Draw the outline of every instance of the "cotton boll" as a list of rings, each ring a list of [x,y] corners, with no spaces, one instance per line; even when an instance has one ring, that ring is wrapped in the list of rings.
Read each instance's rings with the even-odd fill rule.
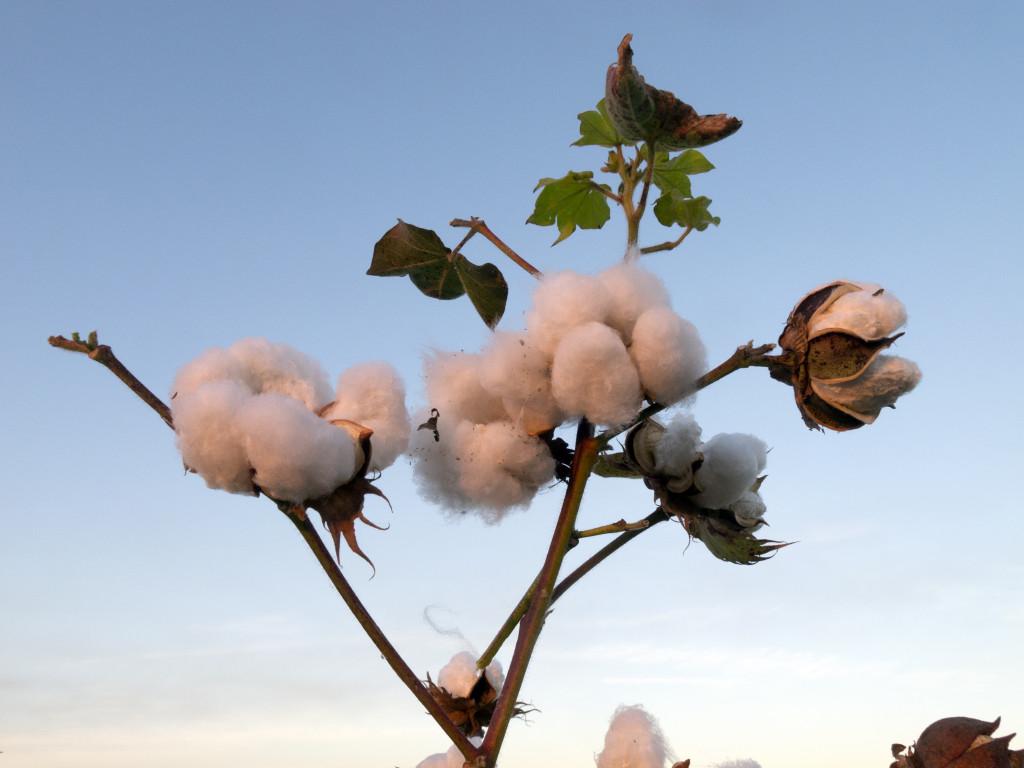
[[[637,368],[643,390],[655,401],[663,405],[669,405],[694,392],[694,381],[706,370],[706,354],[704,346],[695,327],[667,307],[659,307],[645,311],[638,319],[635,325],[629,352]]]
[[[636,322],[643,313],[651,309],[660,307],[665,308],[670,307],[670,300],[666,287],[659,277],[633,263],[620,263],[596,276],[611,297],[611,303],[607,323],[618,331],[627,344],[630,343]]]
[[[695,477],[695,483],[702,492],[694,497],[694,501],[702,507],[713,509],[723,509],[739,499],[753,484],[766,465],[767,445],[758,438],[750,434],[722,433],[702,445],[704,460]]]
[[[918,366],[910,360],[898,356],[879,355],[861,374],[852,380],[835,383],[826,381],[812,380],[812,390],[830,405],[869,424],[874,422],[884,407],[893,407],[897,399],[915,388],[921,378],[921,372]]]
[[[237,413],[252,395],[248,388],[236,381],[222,380],[209,382],[173,399],[171,405],[178,446],[185,464],[203,477],[209,487],[240,493],[253,493],[248,459],[242,443]]]
[[[374,430],[371,439],[372,453],[369,471],[379,471],[393,464],[394,460],[408,448],[411,427],[409,415],[405,406],[405,388],[397,372],[391,365],[379,361],[353,366],[339,377],[335,402],[322,414],[326,420],[347,419]]]
[[[256,392],[246,380],[247,370],[243,363],[223,348],[212,348],[205,351],[181,368],[177,373],[171,390],[173,402],[190,394],[204,385],[212,382],[229,380],[234,381],[245,388],[251,395]]]
[[[688,490],[693,484],[693,464],[697,460],[701,445],[701,428],[692,415],[685,413],[678,413],[668,425],[653,449],[656,473],[667,478],[667,487],[674,492],[682,492]]]
[[[907,315],[904,305],[895,296],[874,284],[856,284],[861,289],[849,292],[840,296],[823,311],[815,314],[808,329],[809,335],[813,337],[831,331],[852,332],[864,339],[873,340],[889,336],[906,323]]]
[[[463,419],[478,423],[487,423],[504,418],[505,413],[501,398],[487,391],[480,383],[481,355],[462,353],[449,353],[437,351],[425,357],[424,370],[430,407],[437,408],[443,417],[447,417],[449,422]]]
[[[356,471],[356,447],[348,432],[332,425],[318,417],[293,398],[278,394],[265,394],[248,399],[238,413],[244,446],[250,464],[255,471],[253,482],[273,498],[297,503],[326,495],[352,478]]]
[[[746,490],[736,501],[729,505],[728,509],[734,513],[737,523],[745,527],[752,528],[763,524],[763,518],[766,511],[766,506],[763,500],[757,492],[752,490]]]
[[[430,430],[417,430],[412,433],[409,448],[409,455],[413,462],[414,478],[421,496],[451,511],[464,511],[471,504],[459,487],[459,466],[455,456],[455,440],[460,423],[442,415],[438,421],[440,440],[436,442]],[[428,412],[420,412],[414,420],[422,424],[428,417]]]
[[[289,396],[304,403],[309,410],[315,411],[332,400],[332,393],[327,377],[319,363],[303,353],[287,345],[272,343],[263,338],[248,338],[235,343],[227,351],[245,372],[245,382],[257,393],[276,393]]]
[[[567,333],[557,347],[552,368],[552,389],[556,402],[568,414],[585,416],[594,423],[609,424],[621,424],[630,420],[639,410],[641,399],[640,381],[635,367],[621,339],[615,331],[602,323],[592,322],[580,326]]]
[[[457,427],[454,454],[458,464],[459,488],[475,509],[487,522],[497,523],[509,509],[527,504],[541,487],[553,478],[555,463],[546,445],[538,439],[530,436],[508,421],[482,425],[463,422]]]
[[[531,342],[548,355],[552,354],[563,336],[573,328],[591,322],[604,322],[612,310],[612,299],[604,285],[595,277],[567,271],[543,276],[533,295],[533,304],[526,317],[526,324]]]
[[[622,706],[616,711],[605,737],[604,749],[596,758],[597,768],[663,768],[668,755],[668,750],[663,736],[655,719],[640,706]]]
[[[467,651],[463,651],[454,655],[446,665],[439,672],[437,684],[453,695],[459,697],[467,697],[479,678],[480,672],[477,668],[475,656]]]
[[[505,675],[501,663],[494,659],[485,669],[484,673],[489,683],[495,690],[500,692],[505,679]]]
[[[479,375],[480,382],[485,389],[501,398],[507,416],[529,434],[538,434],[558,425],[565,419],[551,393],[550,358],[533,344],[525,332],[510,333],[498,331],[482,354]]]

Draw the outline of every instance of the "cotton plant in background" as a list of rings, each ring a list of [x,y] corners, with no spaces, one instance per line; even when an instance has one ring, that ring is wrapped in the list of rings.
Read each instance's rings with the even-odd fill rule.
[[[555,256],[546,273],[518,254],[480,218],[452,219],[451,226],[466,233],[453,248],[432,230],[400,220],[373,245],[368,275],[406,278],[425,296],[443,301],[467,298],[492,333],[479,350],[432,349],[423,357],[423,391],[413,393],[411,418],[404,383],[389,363],[368,361],[341,372],[334,387],[320,364],[288,345],[252,338],[206,351],[178,370],[168,406],[131,373],[95,335],[50,338],[52,345],[85,354],[108,368],[172,427],[183,464],[212,489],[269,498],[292,524],[380,655],[449,739],[452,746],[419,762],[419,768],[496,768],[511,720],[532,710],[519,699],[530,662],[552,605],[566,590],[633,538],[671,520],[723,562],[751,566],[769,559],[788,544],[757,537],[767,523],[763,492],[771,440],[742,432],[705,435],[696,414],[698,392],[737,371],[758,366],[792,388],[801,416],[810,428],[846,431],[871,424],[921,379],[914,363],[889,353],[906,321],[906,309],[889,291],[869,283],[835,280],[803,296],[788,315],[778,346],[749,342],[712,367],[701,335],[644,257],[674,250],[690,237],[721,224],[708,197],[693,194],[694,178],[715,168],[700,149],[737,133],[742,121],[725,114],[702,115],[673,94],[649,85],[634,65],[630,36],[626,35],[606,76],[604,99],[580,115],[577,146],[600,150],[599,168],[539,179],[530,225],[556,229],[556,244],[584,230],[600,229],[610,218],[613,204],[625,217],[627,240],[622,259],[576,271],[560,269]],[[354,533],[368,496],[381,497],[400,456],[411,462],[418,492],[450,517],[472,514],[496,526],[516,511],[526,512],[539,492],[560,492],[564,498],[539,573],[525,575],[526,591],[481,654],[461,650],[432,675],[412,670],[360,600],[340,567],[340,540],[367,561]],[[617,709],[595,763],[600,768],[666,768],[671,753],[654,717],[637,705]],[[654,504],[647,517],[581,530],[576,523],[588,481],[594,474],[633,483],[639,503]],[[473,239],[483,239],[536,280],[522,327],[501,326],[509,288],[499,267],[463,254]],[[994,768],[1023,768],[987,731],[956,742],[960,755],[1007,757]],[[967,768],[974,763],[927,759],[929,739],[924,734],[916,748],[892,755],[907,768]],[[568,574],[562,573],[566,553],[600,535],[614,537]],[[640,227],[647,213],[669,230],[668,240],[641,246]],[[494,659],[514,632],[518,635],[506,670]],[[334,545],[333,554],[308,513],[317,512]],[[761,768],[753,759],[719,764],[719,768]],[[487,579],[487,568],[474,565],[473,578]]]

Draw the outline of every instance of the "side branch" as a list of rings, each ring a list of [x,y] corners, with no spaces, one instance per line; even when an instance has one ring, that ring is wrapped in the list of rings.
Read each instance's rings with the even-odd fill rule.
[[[641,254],[649,254],[658,252],[671,251],[680,245],[694,229],[692,226],[687,226],[679,237],[673,241],[668,241],[652,246],[645,247],[640,249]]]
[[[83,354],[106,367],[133,392],[159,415],[168,427],[174,428],[170,408],[165,404],[121,363],[108,345],[98,344],[94,332],[86,343],[75,338],[69,339],[62,336],[49,336],[48,341],[51,346]]]
[[[487,239],[504,254],[519,266],[536,278],[542,277],[542,272],[518,254],[505,243],[489,228],[484,220],[476,217],[468,219],[453,219],[450,223],[451,227],[469,228],[472,233],[479,233]],[[471,235],[467,235],[459,247],[467,241]]]

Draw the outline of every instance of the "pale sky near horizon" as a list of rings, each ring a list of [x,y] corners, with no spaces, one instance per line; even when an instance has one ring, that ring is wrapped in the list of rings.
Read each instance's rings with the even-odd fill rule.
[[[536,179],[600,166],[602,150],[574,147],[578,112],[593,107],[622,33],[632,31],[638,69],[705,112],[730,112],[745,120],[741,132],[705,152],[718,169],[694,180],[695,192],[711,196],[722,225],[646,262],[669,283],[676,309],[699,327],[713,363],[747,340],[774,341],[795,299],[836,276],[880,282],[907,304],[911,322],[896,351],[921,364],[923,384],[872,427],[844,435],[808,433],[787,390],[758,370],[741,372],[700,395],[694,411],[705,432],[752,431],[772,445],[765,491],[772,536],[800,543],[748,569],[719,562],[670,524],[642,536],[567,595],[549,620],[522,696],[540,710],[510,730],[502,768],[590,766],[615,706],[642,702],[659,720],[676,753],[698,768],[749,756],[768,768],[864,768],[889,764],[889,743],[910,742],[932,719],[955,714],[1004,719],[1004,732],[1024,731],[1021,473],[1020,206],[1024,10],[1016,2],[551,4],[236,2],[0,2],[0,308],[7,350],[1,383],[0,464],[6,499],[0,565],[0,768],[409,767],[446,746],[444,737],[379,659],[286,521],[267,503],[207,490],[197,477],[184,477],[170,432],[101,367],[46,347],[47,335],[94,328],[144,381],[164,396],[177,367],[206,348],[255,334],[291,344],[320,360],[332,377],[356,362],[385,358],[404,374],[413,404],[422,402],[419,361],[428,348],[477,349],[488,334],[466,301],[431,303],[404,280],[365,277],[374,242],[400,217],[458,241],[449,219],[477,214],[542,269],[600,270],[621,256],[625,230],[617,220],[550,249],[554,230],[525,225]],[[367,512],[392,528],[359,534],[378,576],[350,555],[345,573],[416,671],[433,673],[464,644],[429,628],[424,609],[482,649],[539,566],[561,494],[555,488],[497,527],[450,519],[418,496],[403,460],[382,478],[396,514],[371,501]],[[581,524],[644,516],[652,508],[646,490],[622,481],[594,482]],[[480,240],[466,254],[501,266],[512,289],[504,329],[520,328],[532,281]],[[641,240],[657,243],[668,233],[651,220]],[[570,567],[591,550],[586,543],[568,556]]]

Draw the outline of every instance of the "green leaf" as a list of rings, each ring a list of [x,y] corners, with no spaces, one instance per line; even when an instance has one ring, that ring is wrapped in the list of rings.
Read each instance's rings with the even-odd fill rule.
[[[444,300],[456,299],[466,291],[449,258],[450,251],[434,231],[411,225],[399,220],[375,245],[371,264],[366,274],[377,276],[398,276],[407,275],[416,287],[428,297]]]
[[[634,142],[628,141],[618,133],[612,124],[608,114],[605,99],[601,98],[595,110],[588,111],[577,114],[580,122],[580,137],[572,146],[592,146],[613,147],[617,145],[624,145],[631,146]]]
[[[664,193],[674,192],[684,197],[691,197],[692,193],[689,176],[707,172],[715,168],[704,155],[696,150],[687,150],[670,159],[668,152],[655,152],[655,158],[654,175],[653,179],[656,186]]]
[[[654,205],[654,213],[659,222],[666,226],[678,225],[702,231],[712,224],[716,226],[720,225],[720,218],[711,214],[708,208],[712,200],[704,196],[691,199],[672,192],[661,195]]]
[[[480,266],[474,264],[459,253],[454,262],[455,269],[466,292],[480,316],[491,330],[497,326],[505,310],[508,294],[508,286],[501,272],[494,264],[486,263]]]
[[[574,233],[577,227],[584,229],[600,229],[610,217],[610,210],[602,190],[611,191],[607,185],[599,185],[593,181],[593,172],[570,172],[560,179],[542,178],[535,189],[542,189],[536,200],[534,211],[526,222],[542,226],[557,225],[559,236],[553,244],[561,242]]]

